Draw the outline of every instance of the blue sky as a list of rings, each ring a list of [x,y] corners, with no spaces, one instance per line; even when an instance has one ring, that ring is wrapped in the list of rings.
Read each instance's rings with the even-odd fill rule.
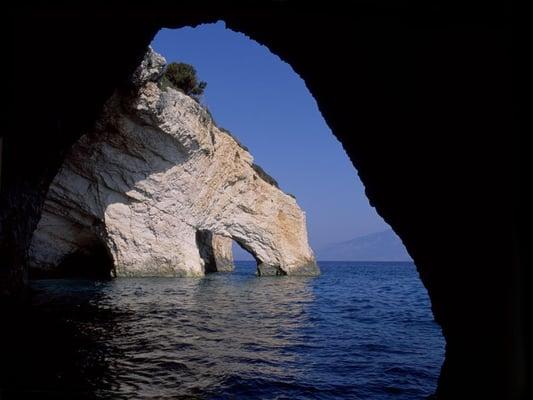
[[[223,22],[193,28],[165,29],[159,31],[151,46],[169,61],[181,61],[194,65],[200,78],[208,83],[203,99],[213,115],[218,125],[228,129],[248,147],[256,162],[278,181],[283,190],[296,196],[298,203],[306,211],[310,243],[315,249],[328,244],[387,229],[387,225],[369,204],[364,192],[364,188],[340,143],[333,135],[320,114],[315,101],[302,80],[289,66],[265,47],[236,32],[226,29]]]

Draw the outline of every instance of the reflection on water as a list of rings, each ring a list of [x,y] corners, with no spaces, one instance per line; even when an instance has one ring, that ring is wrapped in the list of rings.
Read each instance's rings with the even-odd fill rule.
[[[172,279],[168,278],[120,279],[108,282],[74,281],[35,281],[30,315],[21,321],[4,343],[9,343],[2,366],[4,397],[63,398],[192,398],[388,398],[415,397],[429,394],[433,389],[442,357],[442,338],[429,313],[427,298],[412,266],[356,266],[322,265],[323,275],[317,278],[285,277],[257,278],[253,275],[254,267],[243,262],[233,274],[214,274],[202,279]],[[383,341],[390,334],[394,339]]]
[[[123,352],[110,369],[110,375],[115,382],[119,376],[120,386],[116,390],[122,393],[134,392],[142,396],[172,395],[176,393],[177,383],[181,393],[200,393],[203,388],[218,387],[232,376],[252,377],[259,371],[272,379],[285,379],[287,374],[298,374],[297,370],[290,368],[295,356],[283,350],[298,342],[298,328],[304,324],[306,316],[302,309],[313,300],[307,280],[289,278],[282,286],[274,279],[257,279],[251,275],[246,281],[232,281],[228,275],[208,277],[204,280],[187,279],[177,285],[175,280],[156,280],[147,287],[142,280],[121,280],[114,283],[111,290],[104,290],[101,297],[92,304],[130,311],[113,328],[105,332],[99,341],[107,341],[111,347],[120,347]]]

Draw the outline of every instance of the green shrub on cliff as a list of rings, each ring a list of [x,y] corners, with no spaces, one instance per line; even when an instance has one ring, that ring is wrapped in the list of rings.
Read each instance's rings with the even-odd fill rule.
[[[162,88],[170,86],[182,92],[198,101],[204,92],[207,85],[206,81],[199,81],[197,77],[195,68],[191,64],[171,62],[173,63],[168,64],[162,77],[160,83]]]

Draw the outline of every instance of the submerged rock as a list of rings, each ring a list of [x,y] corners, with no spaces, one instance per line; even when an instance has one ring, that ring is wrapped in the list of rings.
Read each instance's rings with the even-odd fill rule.
[[[119,276],[200,276],[213,271],[227,271],[232,269],[231,238],[256,257],[259,275],[286,274],[317,274],[318,270],[313,253],[308,243],[305,216],[293,197],[283,192],[258,172],[251,155],[228,133],[216,126],[207,110],[191,98],[172,88],[161,89],[157,83],[165,64],[164,58],[150,50],[131,80],[132,88],[115,93],[107,102],[103,113],[93,130],[85,135],[73,146],[62,167],[49,188],[41,219],[35,232],[30,250],[30,267],[54,271],[67,256],[85,251],[96,243],[104,243],[113,261],[114,273]]]

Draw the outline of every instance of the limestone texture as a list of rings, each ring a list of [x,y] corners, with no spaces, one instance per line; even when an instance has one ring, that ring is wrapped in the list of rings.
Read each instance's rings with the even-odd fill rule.
[[[313,275],[319,273],[313,252],[308,243],[305,214],[291,196],[285,193],[258,172],[250,153],[226,131],[217,127],[206,108],[190,97],[170,87],[162,89],[158,83],[166,63],[163,57],[149,49],[145,58],[131,79],[130,87],[117,91],[106,103],[102,114],[94,128],[75,143],[49,189],[40,221],[34,234],[30,249],[30,267],[52,271],[68,256],[84,251],[97,243],[104,243],[112,259],[116,276],[201,276],[208,272],[232,270],[231,238],[256,257],[259,275]]]

